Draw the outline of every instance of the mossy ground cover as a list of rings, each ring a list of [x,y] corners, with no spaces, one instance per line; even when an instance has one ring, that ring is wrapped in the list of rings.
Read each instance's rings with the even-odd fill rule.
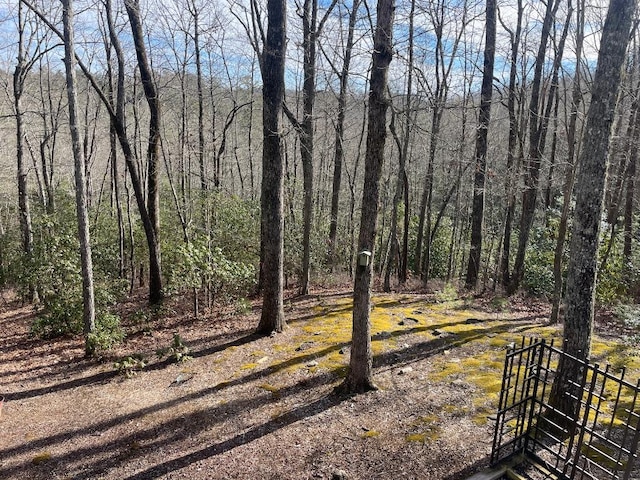
[[[336,469],[346,471],[350,478],[415,478],[456,480],[485,462],[490,448],[493,424],[488,419],[497,405],[506,346],[526,336],[559,339],[560,329],[545,325],[545,311],[496,302],[457,298],[453,295],[398,294],[374,295],[371,316],[375,379],[381,390],[354,397],[336,395],[333,390],[342,380],[348,367],[352,304],[348,292],[322,292],[308,297],[290,297],[286,302],[287,331],[273,337],[257,337],[251,332],[257,324],[259,303],[255,301],[253,314],[215,311],[194,321],[176,298],[166,317],[158,320],[152,333],[132,333],[119,350],[99,361],[82,359],[82,338],[69,338],[54,342],[35,341],[27,336],[29,312],[7,308],[0,319],[5,332],[0,349],[0,394],[7,396],[0,426],[0,478],[43,478],[330,478]],[[626,366],[628,379],[640,376],[637,353],[614,339],[595,336],[594,353],[600,363],[611,362],[614,369]],[[154,351],[167,346],[178,332],[193,358],[185,362],[172,363],[155,359]],[[113,360],[137,353],[148,362],[128,378],[115,372]]]

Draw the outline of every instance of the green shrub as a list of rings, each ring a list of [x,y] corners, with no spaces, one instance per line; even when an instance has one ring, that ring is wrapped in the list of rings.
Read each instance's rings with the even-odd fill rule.
[[[526,252],[523,281],[523,287],[529,294],[538,296],[549,295],[553,294],[554,286],[553,266],[554,258],[555,241],[551,232],[544,228],[539,227],[532,230],[530,245]]]
[[[80,334],[83,330],[83,305],[82,282],[76,219],[73,199],[68,195],[60,194],[58,198],[57,210],[51,214],[35,210],[33,219],[34,239],[33,256],[28,259],[23,256],[21,275],[15,278],[19,287],[25,293],[32,288],[37,292],[39,314],[31,326],[32,333],[39,337],[48,339],[68,335]],[[127,282],[103,267],[114,263],[113,258],[109,256],[109,260],[99,261],[94,264],[94,287],[96,318],[96,330],[89,338],[88,351],[106,349],[123,339],[118,317],[110,313],[110,308],[119,300],[126,290]],[[93,238],[98,245],[101,240],[99,229],[93,232]],[[101,259],[100,254],[92,254],[96,258]],[[94,252],[98,252],[101,248],[94,248]]]
[[[220,247],[211,246],[207,238],[199,237],[188,243],[184,243],[177,246],[171,255],[171,259],[167,266],[168,288],[174,292],[206,287],[216,296],[222,296],[228,298],[244,294],[253,287],[255,280],[255,270],[253,265],[231,260],[225,255]]]
[[[244,315],[250,313],[252,309],[252,305],[250,301],[243,297],[242,297],[238,299],[236,303],[235,312],[240,315]]]
[[[139,371],[145,368],[147,364],[146,360],[142,354],[134,354],[127,356],[123,357],[114,363],[114,367],[116,371],[120,374],[129,378],[133,376]]]
[[[183,362],[191,359],[192,358],[189,354],[191,350],[184,344],[182,339],[178,333],[175,333],[172,341],[169,347],[157,350],[156,353],[159,358],[168,357],[172,361],[176,363]]]
[[[451,239],[452,231],[450,219],[444,217],[439,227],[431,246],[430,267],[429,278],[434,279],[441,279],[446,277],[449,263],[449,246]]]
[[[107,350],[119,343],[123,340],[125,335],[120,323],[120,318],[116,315],[108,313],[102,313],[97,316],[96,321],[96,331],[90,334],[88,338],[89,349],[93,351]]]
[[[622,248],[621,244],[614,245],[609,255],[605,266],[598,271],[598,275],[596,289],[596,300],[601,304],[609,305],[619,302],[626,302],[634,297],[634,290],[638,287],[639,271],[634,261],[630,264],[625,264],[621,249]],[[601,256],[604,249],[606,245],[601,245]]]
[[[446,283],[443,287],[441,291],[440,291],[435,294],[435,298],[437,302],[449,302],[454,301],[458,299],[458,293],[456,287],[451,283]]]

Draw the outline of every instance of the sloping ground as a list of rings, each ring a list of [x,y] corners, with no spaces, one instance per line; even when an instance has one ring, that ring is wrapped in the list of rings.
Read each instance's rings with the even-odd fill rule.
[[[0,421],[0,478],[31,479],[70,478],[309,479],[320,478],[377,479],[415,478],[457,480],[484,466],[490,451],[493,425],[486,418],[497,407],[505,345],[526,335],[550,337],[558,332],[541,324],[543,317],[529,310],[514,314],[495,313],[460,301],[435,303],[423,295],[377,296],[372,317],[375,377],[381,390],[354,397],[333,394],[348,365],[351,301],[346,294],[322,294],[289,300],[285,309],[290,326],[285,333],[269,338],[251,335],[259,312],[241,315],[228,311],[191,321],[175,304],[154,321],[148,321],[129,311],[129,339],[114,355],[118,357],[136,354],[146,359],[147,366],[129,378],[116,372],[113,359],[83,360],[80,339],[66,339],[48,343],[27,337],[31,310],[8,305],[0,318],[0,395],[7,397]],[[191,360],[174,364],[154,357],[155,350],[169,345],[176,331],[190,350]],[[598,343],[602,356],[616,351],[614,343]],[[628,355],[623,358],[633,368],[640,369],[636,358]]]

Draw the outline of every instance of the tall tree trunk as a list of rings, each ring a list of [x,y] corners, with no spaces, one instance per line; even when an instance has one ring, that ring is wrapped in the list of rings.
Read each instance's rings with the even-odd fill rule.
[[[611,131],[633,15],[636,4],[635,0],[611,0],[603,30],[597,66],[592,87],[592,97],[586,120],[586,127],[581,154],[579,176],[576,183],[576,196],[567,279],[565,322],[563,337],[564,342],[563,349],[567,354],[585,361],[589,356],[593,323],[598,247]],[[574,382],[581,377],[583,370],[578,363],[562,359],[552,389],[550,403],[562,412],[572,418],[577,414],[580,404]]]
[[[299,294],[305,295],[309,293],[311,246],[311,231],[313,208],[313,193],[314,171],[313,161],[314,151],[314,135],[313,131],[314,125],[313,113],[315,100],[315,92],[317,24],[317,11],[318,5],[317,0],[305,0],[303,12],[303,70],[304,74],[303,85],[303,119],[300,126],[301,130],[300,146],[303,171],[303,195],[304,199],[303,212],[303,253]]]
[[[575,173],[577,168],[576,155],[578,111],[582,102],[582,79],[580,65],[584,40],[585,0],[578,0],[576,11],[577,20],[576,43],[576,67],[573,84],[569,125],[567,131],[567,142],[568,148],[567,155],[568,169],[563,190],[563,204],[554,253],[554,264],[553,268],[554,280],[554,289],[550,319],[550,323],[558,323],[563,286],[562,265],[571,201],[575,179]]]
[[[620,209],[623,203],[623,196],[626,187],[631,187],[631,197],[629,202],[629,190],[626,188],[624,219],[626,223],[627,209],[633,205],[633,187],[638,151],[638,146],[636,141],[638,130],[638,109],[640,105],[640,101],[637,97],[637,89],[631,93],[633,99],[624,141],[624,151],[619,162],[617,177],[614,182],[608,174],[605,189],[604,210],[607,218],[608,230],[602,233],[604,245],[604,237],[609,233],[605,248],[600,258],[599,272],[603,272],[609,260],[610,255],[617,238]],[[620,141],[611,145],[609,168],[611,168],[611,160],[618,156]],[[618,115],[618,126],[614,130],[614,138],[620,139],[620,134],[622,119],[622,115]],[[611,203],[607,206],[607,197]],[[629,215],[633,214],[632,209]]]
[[[638,156],[640,148],[638,137],[640,134],[640,111],[636,109],[634,117],[633,131],[629,139],[631,143],[631,148],[629,154],[629,163],[626,176],[626,188],[625,205],[623,225],[624,231],[623,254],[625,265],[631,265],[632,244],[633,236],[632,228],[634,208],[635,182]],[[640,105],[640,99],[636,100]]]
[[[335,128],[334,167],[332,189],[330,222],[328,259],[331,270],[335,267],[336,261],[336,246],[340,191],[342,179],[342,167],[344,156],[344,133],[347,104],[347,100],[349,73],[354,40],[354,33],[357,16],[361,0],[354,0],[349,15],[348,31],[342,68],[338,75],[340,80],[340,88],[337,107],[338,115]]]
[[[193,18],[194,26],[194,36],[193,36],[195,56],[198,105],[198,160],[200,176],[200,185],[203,192],[207,192],[208,186],[207,173],[205,157],[204,97],[200,37],[200,13],[195,1],[193,0],[189,3],[189,9]],[[204,205],[205,199],[202,199]]]
[[[13,75],[13,91],[14,111],[16,122],[16,151],[17,171],[18,201],[22,246],[22,250],[29,263],[33,254],[33,231],[28,188],[27,177],[28,172],[24,156],[24,140],[25,136],[22,103],[22,97],[24,89],[24,85],[28,69],[24,48],[24,40],[25,28],[22,3],[18,2],[18,54],[16,66]],[[37,298],[37,293],[34,288],[30,286],[30,300],[34,302]]]
[[[467,2],[462,2],[463,11],[461,12],[460,27],[452,41],[442,35],[447,29],[447,14],[449,6],[445,0],[429,1],[429,15],[434,24],[435,36],[435,88],[430,89],[432,114],[428,158],[423,190],[421,195],[414,263],[414,272],[419,273],[426,284],[430,273],[430,268],[432,240],[435,236],[435,230],[432,226],[434,174],[436,155],[440,139],[443,116],[447,106],[451,75],[454,59],[458,58],[457,52],[462,36],[469,21]],[[425,85],[429,85],[430,79],[426,79],[423,72],[416,70]]]
[[[123,279],[126,278],[125,258],[125,233],[124,218],[121,200],[120,185],[120,177],[117,152],[117,134],[113,119],[110,119],[109,138],[110,150],[111,182],[112,204],[115,204],[118,229],[118,265],[119,277]],[[107,66],[107,76],[108,98],[112,109],[116,110],[116,101],[113,70],[112,63],[112,50],[113,46],[108,38],[108,34],[104,38]]]
[[[53,160],[55,157],[55,150],[62,100],[62,95],[59,95],[57,105],[54,104],[52,91],[54,91],[51,83],[51,73],[50,69],[46,68],[43,59],[47,57],[40,57],[40,64],[39,82],[40,90],[40,98],[43,111],[42,120],[43,132],[39,147],[42,174],[46,196],[46,211],[49,215],[55,211],[55,200],[53,180]]]
[[[543,67],[545,62],[548,41],[551,31],[552,24],[559,4],[559,0],[548,0],[545,15],[543,22],[541,37],[535,63],[534,77],[531,86],[531,98],[529,108],[529,155],[526,163],[525,178],[525,187],[522,197],[522,209],[517,251],[513,269],[513,274],[507,288],[508,294],[513,294],[519,287],[524,275],[524,268],[526,249],[528,245],[531,228],[533,224],[538,188],[539,175],[544,147],[543,138],[543,123],[549,120],[541,117],[542,103],[541,99]]]
[[[162,298],[162,283],[160,263],[160,247],[152,219],[148,212],[145,202],[145,197],[139,170],[136,164],[134,151],[126,131],[125,106],[125,65],[124,54],[117,35],[113,19],[111,0],[105,0],[109,32],[109,36],[115,52],[118,66],[117,79],[116,110],[114,111],[107,97],[101,95],[103,100],[109,111],[112,124],[115,129],[123,153],[126,166],[134,193],[139,214],[142,222],[149,253],[150,274],[149,289],[149,302],[153,304],[159,302]],[[85,67],[80,65],[84,72],[91,81],[99,95],[103,94]],[[132,279],[135,275],[135,265],[131,262]]]
[[[493,77],[496,35],[496,0],[486,0],[486,37],[484,53],[483,79],[481,89],[481,100],[478,124],[476,135],[475,167],[471,224],[471,237],[470,250],[465,284],[467,288],[475,288],[477,284],[481,258],[484,214],[487,144],[488,130],[490,121],[493,86]]]
[[[408,255],[406,250],[408,243],[407,221],[404,222],[403,248],[401,250],[398,238],[398,211],[401,200],[405,200],[404,211],[404,218],[408,218],[409,205],[407,201],[408,194],[405,190],[408,186],[406,170],[406,165],[409,155],[412,119],[411,109],[412,103],[414,57],[414,34],[415,0],[411,0],[409,16],[407,79],[404,112],[405,118],[402,143],[395,132],[392,132],[398,146],[399,165],[392,211],[390,233],[390,260],[387,266],[384,281],[384,290],[390,292],[390,278],[392,270],[397,264],[398,272],[398,280],[403,285],[407,279],[407,269],[406,260]]]
[[[362,392],[377,388],[373,382],[370,315],[371,307],[371,286],[379,197],[379,188],[384,158],[386,137],[386,114],[389,100],[385,97],[388,71],[393,54],[392,39],[393,16],[395,7],[393,0],[378,0],[377,9],[377,24],[374,37],[373,62],[370,83],[368,129],[365,162],[365,178],[363,191],[361,221],[358,248],[359,252],[370,251],[370,256],[366,265],[359,261],[356,270],[354,286],[352,346],[348,374],[340,389],[348,392]],[[365,255],[359,255],[359,259]]]
[[[139,0],[125,0],[125,5],[130,23],[135,46],[139,72],[150,114],[147,153],[147,211],[153,230],[157,250],[150,260],[149,271],[149,301],[153,304],[159,303],[164,296],[162,286],[159,240],[160,219],[159,202],[159,160],[160,126],[161,119],[160,104],[150,65],[147,56],[142,28],[139,5]]]
[[[316,56],[318,36],[328,16],[335,5],[336,0],[331,3],[321,22],[318,24],[318,0],[305,0],[302,13],[303,31],[303,39],[302,43],[303,53],[303,118],[300,123],[289,110],[285,108],[285,112],[299,134],[300,140],[300,149],[303,173],[303,226],[302,247],[303,251],[299,292],[304,296],[309,293],[311,253],[311,229],[313,221],[313,204],[314,170],[313,160],[314,154],[314,111],[316,88]]]
[[[261,68],[263,80],[263,135],[261,215],[261,242],[262,250],[261,281],[263,292],[263,304],[261,316],[257,331],[264,334],[283,331],[285,324],[283,301],[283,162],[280,127],[280,117],[284,95],[284,72],[286,41],[286,0],[267,0],[268,22],[266,40],[261,60]]]
[[[73,151],[76,195],[76,207],[81,261],[83,301],[83,317],[86,355],[92,355],[95,351],[95,345],[90,336],[96,331],[93,273],[87,204],[85,173],[85,161],[81,141],[77,99],[74,40],[73,27],[73,0],[62,0],[65,55],[64,59],[69,112],[69,121]]]

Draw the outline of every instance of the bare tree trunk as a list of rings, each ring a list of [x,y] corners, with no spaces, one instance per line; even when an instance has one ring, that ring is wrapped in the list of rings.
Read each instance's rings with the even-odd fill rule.
[[[597,67],[592,88],[592,98],[586,121],[586,129],[581,153],[579,177],[576,183],[576,201],[567,278],[565,322],[563,338],[565,353],[582,360],[589,358],[593,322],[597,264],[597,257],[610,137],[616,104],[636,0],[611,0],[602,35]],[[574,418],[580,405],[574,382],[582,375],[582,369],[578,363],[562,359],[552,389],[550,403],[569,417]]]
[[[402,143],[394,130],[392,133],[397,142],[399,159],[398,172],[392,210],[390,233],[390,260],[387,266],[384,281],[384,291],[391,292],[390,283],[391,270],[397,266],[399,283],[404,284],[407,279],[407,267],[406,263],[408,238],[407,233],[407,221],[404,222],[404,228],[402,258],[400,254],[401,250],[398,238],[398,211],[401,200],[408,198],[408,194],[405,190],[408,186],[406,170],[406,164],[408,160],[411,134],[412,114],[411,110],[412,102],[414,57],[414,32],[415,0],[411,0],[409,18],[407,79],[404,112],[405,118]],[[404,210],[406,219],[408,215],[409,205],[405,200]],[[392,126],[394,124],[392,116]]]
[[[136,53],[141,80],[149,108],[150,115],[149,126],[149,134],[147,152],[147,211],[153,230],[157,250],[150,261],[149,270],[149,281],[150,303],[155,304],[161,302],[164,295],[162,287],[159,240],[160,219],[159,204],[159,159],[160,127],[161,117],[159,100],[152,73],[146,53],[138,0],[125,0],[125,5],[131,26],[132,33],[136,49]]]
[[[14,111],[16,122],[16,152],[17,170],[18,202],[22,243],[22,250],[26,257],[29,262],[33,254],[33,232],[27,178],[28,171],[24,160],[24,124],[22,104],[22,98],[28,67],[24,50],[24,21],[22,3],[18,2],[18,54],[16,66],[13,75],[13,91]],[[37,298],[37,293],[34,288],[30,286],[30,300],[34,302]]]
[[[199,166],[201,190],[206,193],[208,187],[207,172],[205,158],[204,114],[204,97],[201,52],[200,37],[200,20],[199,11],[195,1],[191,0],[188,7],[193,18],[194,24],[194,36],[193,36],[195,56],[198,105],[198,162]],[[205,200],[203,199],[203,205]]]
[[[284,95],[284,70],[286,43],[286,0],[267,0],[268,21],[267,34],[261,61],[261,68],[263,80],[263,154],[262,158],[263,168],[261,204],[261,240],[262,250],[261,281],[263,292],[263,304],[260,322],[257,329],[258,333],[269,334],[273,332],[280,332],[286,327],[283,306],[283,162],[280,125],[280,117]]]
[[[149,301],[152,305],[162,300],[162,283],[160,263],[160,248],[153,221],[148,212],[145,202],[144,191],[135,159],[135,155],[125,129],[125,98],[124,55],[116,33],[112,11],[111,0],[106,0],[105,4],[110,38],[115,51],[118,66],[117,85],[116,110],[114,111],[107,98],[102,95],[103,101],[108,107],[112,123],[116,131],[123,153],[140,216],[143,226],[149,252],[150,275],[149,288]],[[102,94],[87,70],[83,67],[83,71],[91,81],[98,93]],[[132,277],[135,277],[135,264],[131,262]]]
[[[39,147],[42,174],[46,196],[46,211],[50,214],[55,211],[55,199],[53,181],[54,168],[53,163],[55,156],[56,142],[59,125],[59,120],[62,109],[62,91],[58,98],[57,104],[54,104],[53,97],[53,90],[51,80],[51,71],[43,65],[43,56],[40,59],[40,71],[39,78],[41,103],[43,110],[42,120],[43,128],[43,132]]]
[[[420,274],[424,282],[428,281],[430,270],[432,239],[435,238],[435,230],[432,225],[434,172],[437,151],[440,140],[442,121],[447,104],[451,75],[454,59],[458,58],[457,52],[464,31],[469,21],[466,1],[462,3],[462,17],[460,21],[460,29],[456,32],[453,40],[444,37],[448,6],[445,0],[429,1],[429,15],[434,25],[435,33],[435,79],[436,85],[431,94],[432,117],[427,166],[423,190],[421,195],[414,263],[414,272]],[[428,85],[430,80],[425,78],[425,74],[418,69],[418,80],[422,80],[423,84]],[[450,44],[450,51],[446,50]]]
[[[303,229],[302,244],[303,250],[299,293],[305,295],[309,293],[311,250],[311,230],[313,219],[313,205],[314,171],[313,159],[314,155],[314,113],[316,82],[316,62],[317,40],[325,22],[336,3],[336,0],[332,1],[322,20],[318,24],[318,0],[304,0],[302,17],[303,27],[303,117],[302,121],[298,121],[290,111],[285,108],[285,112],[299,134],[300,140],[300,149],[303,173]]]
[[[123,211],[121,202],[120,183],[120,176],[118,164],[117,147],[117,135],[115,126],[113,120],[110,118],[109,139],[110,149],[111,183],[112,203],[115,204],[118,229],[118,269],[120,278],[126,278],[125,257],[125,232]],[[111,106],[115,111],[116,103],[111,53],[113,46],[108,38],[108,32],[104,38],[107,66],[107,75],[108,97]]]
[[[496,31],[496,5],[495,0],[486,0],[486,37],[484,53],[484,59],[483,78],[481,90],[481,100],[478,124],[476,132],[475,169],[474,180],[472,214],[471,223],[471,240],[466,279],[466,288],[475,288],[477,284],[481,258],[483,231],[485,194],[485,184],[487,160],[487,141],[491,112],[491,103],[493,88],[493,74],[495,53]]]
[[[568,153],[567,151],[568,170],[563,191],[563,204],[554,254],[554,290],[550,320],[552,324],[558,322],[563,285],[562,268],[562,260],[564,253],[565,242],[568,225],[569,212],[575,179],[575,172],[577,168],[576,156],[577,130],[578,110],[582,100],[581,84],[582,80],[580,65],[584,40],[585,0],[579,0],[577,4],[576,59],[576,69],[574,78],[571,105],[571,110],[567,135]]]
[[[544,125],[549,119],[541,118],[542,103],[541,99],[543,67],[545,62],[548,41],[551,31],[552,24],[559,5],[559,0],[548,0],[542,30],[540,42],[536,58],[534,76],[531,87],[531,99],[529,107],[529,156],[526,163],[525,180],[525,187],[522,197],[522,209],[517,251],[513,269],[513,274],[507,288],[509,294],[514,293],[519,287],[524,274],[524,262],[531,229],[534,219],[542,154],[544,149],[543,134]]]
[[[303,171],[303,195],[304,199],[303,212],[303,253],[299,293],[306,296],[309,292],[311,247],[310,243],[313,207],[313,196],[314,168],[313,164],[314,148],[314,135],[313,131],[314,123],[313,114],[315,99],[315,92],[317,24],[317,11],[318,5],[317,0],[305,0],[303,11],[303,69],[304,73],[303,88],[303,119],[300,126],[301,137],[300,142],[301,156]]]
[[[630,153],[629,165],[626,178],[626,190],[624,219],[623,223],[624,227],[624,232],[623,255],[625,265],[631,265],[632,242],[633,236],[632,226],[634,209],[635,181],[637,166],[638,155],[640,147],[638,137],[640,133],[640,113],[636,109],[634,121],[634,128],[630,140],[632,147]]]
[[[624,219],[623,229],[627,229],[626,222],[629,221],[629,229],[631,223],[635,174],[638,154],[638,144],[636,140],[640,128],[638,110],[640,106],[640,101],[637,97],[637,89],[631,94],[634,99],[629,116],[626,134],[624,141],[624,151],[621,159],[615,184],[610,181],[605,185],[605,204],[604,208],[606,213],[609,232],[609,237],[606,242],[606,246],[600,258],[599,272],[603,272],[609,260],[610,255],[617,238],[619,222],[619,215],[623,200],[623,195],[626,187]],[[610,157],[618,156],[615,142],[611,148]],[[608,195],[611,202],[607,209],[606,200]],[[626,244],[626,234],[623,243],[623,255]],[[620,137],[619,132],[615,132],[614,137]],[[619,122],[623,120],[620,115]],[[606,231],[601,235],[606,236]],[[608,175],[607,179],[611,180]]]
[[[359,261],[356,270],[354,288],[352,345],[348,375],[340,388],[347,392],[362,392],[377,388],[373,382],[370,315],[371,305],[371,287],[379,195],[379,187],[383,164],[386,136],[386,115],[388,100],[385,96],[387,84],[387,73],[393,55],[392,42],[392,27],[395,6],[392,0],[379,0],[377,7],[377,24],[374,37],[373,64],[370,83],[367,143],[365,162],[365,180],[363,192],[361,222],[358,246],[359,252],[370,251],[370,257],[359,253]]]
[[[91,338],[96,329],[95,318],[95,301],[94,296],[93,273],[87,204],[85,173],[85,164],[79,128],[79,119],[77,101],[73,23],[73,5],[72,0],[62,0],[65,55],[64,59],[69,112],[69,122],[73,149],[76,197],[76,207],[81,260],[83,292],[83,317],[86,355],[92,355],[95,351],[95,346]]]
[[[341,71],[338,74],[340,81],[340,88],[337,108],[338,114],[335,131],[334,167],[332,188],[328,258],[329,264],[331,269],[335,268],[336,260],[336,244],[338,220],[340,190],[342,179],[342,167],[344,156],[344,134],[349,74],[351,60],[354,41],[354,33],[357,16],[361,0],[354,0],[349,15],[349,20],[347,38],[345,48],[345,54]]]

